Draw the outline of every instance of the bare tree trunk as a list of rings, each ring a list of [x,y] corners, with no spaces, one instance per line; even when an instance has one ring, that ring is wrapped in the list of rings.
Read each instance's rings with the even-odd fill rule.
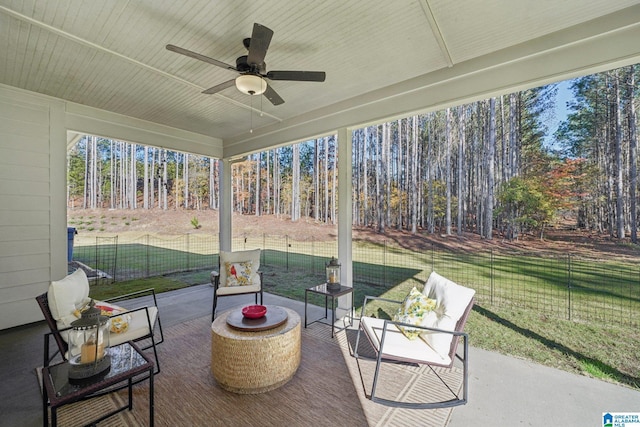
[[[274,213],[278,218],[281,213],[281,201],[280,197],[281,191],[281,176],[280,157],[279,155],[280,151],[279,147],[274,150],[274,166],[273,170],[274,176],[274,196]]]
[[[377,231],[380,233],[384,233],[385,229],[384,210],[384,202],[382,194],[382,188],[384,181],[382,176],[384,167],[384,159],[383,157],[384,149],[386,124],[382,124],[382,143],[378,145],[379,152],[377,156],[377,160],[376,165],[377,165],[376,176],[376,192],[377,208]]]
[[[119,208],[123,209],[127,207],[127,172],[128,158],[126,146],[123,141],[119,141],[119,150],[121,157],[119,164],[120,168],[119,175]]]
[[[320,216],[319,209],[320,197],[319,193],[320,189],[319,187],[320,175],[320,166],[319,145],[317,137],[314,141],[314,169],[313,176],[314,198],[314,219],[319,222]]]
[[[451,147],[452,143],[451,141],[452,137],[451,124],[452,119],[451,117],[452,113],[450,108],[446,109],[445,129],[446,149],[445,158],[446,166],[445,164],[446,184],[446,209],[445,220],[446,234],[451,236],[451,227],[452,219],[451,215],[452,189],[451,176],[452,178],[451,163]]]
[[[185,153],[183,156],[184,161],[183,162],[183,171],[184,191],[183,195],[184,199],[184,208],[187,209],[190,207],[189,198],[189,154]]]
[[[255,191],[255,216],[260,216],[261,210],[260,204],[261,180],[261,153],[256,153],[256,168]]]
[[[328,224],[329,220],[329,190],[328,183],[329,185],[328,176],[328,141],[328,137],[323,137],[323,171],[324,181],[323,179],[324,186],[324,190],[323,203],[324,207],[323,212],[323,222]]]
[[[363,179],[362,189],[363,195],[363,221],[365,226],[369,226],[369,205],[368,182],[369,178],[368,174],[369,150],[369,127],[365,127],[364,132],[364,139],[362,159],[363,159],[362,163],[363,173],[362,171]]]
[[[143,151],[144,172],[143,187],[143,209],[149,209],[149,160],[148,156],[149,152],[149,147],[145,145]]]
[[[271,169],[270,162],[271,154],[270,150],[265,152],[266,158],[266,186],[265,193],[267,206],[266,207],[266,213],[271,215],[271,196],[270,198],[271,190]]]
[[[416,114],[412,118],[412,135],[411,154],[409,155],[411,167],[410,187],[411,209],[411,233],[413,234],[417,233],[418,202],[418,136],[418,118]]]
[[[517,175],[516,155],[517,143],[517,112],[518,110],[516,93],[511,93],[509,96],[509,145],[508,161],[509,171],[507,179]]]
[[[209,157],[209,209],[218,209],[218,199],[216,195],[217,191],[216,184],[216,171],[218,163],[216,159]]]
[[[464,154],[465,134],[466,110],[464,106],[458,106],[458,113],[459,133],[458,142],[458,152],[457,183],[458,212],[457,223],[457,235],[461,236],[463,234],[464,206],[465,197],[464,196],[464,179],[465,175],[464,170]]]
[[[427,165],[428,169],[427,174],[428,183],[427,206],[427,225],[429,233],[433,234],[435,232],[434,209],[434,192],[433,185],[435,165],[435,160],[433,147],[434,145],[433,126],[431,118],[434,116],[429,114],[428,119],[428,124],[429,130],[427,140],[427,159],[428,163]]]
[[[157,171],[156,164],[156,155],[157,149],[151,148],[151,166],[149,180],[149,197],[150,195],[149,202],[149,207],[152,208],[155,206],[155,180]]]
[[[353,132],[355,141],[353,145],[354,153],[351,161],[353,173],[352,179],[353,191],[352,200],[353,198],[352,211],[353,224],[359,226],[361,225],[360,211],[361,205],[361,174],[360,176],[361,170],[360,166],[362,162],[361,140],[362,130],[362,129]]]
[[[178,153],[175,153],[175,172],[174,183],[173,188],[174,186],[175,201],[174,201],[176,211],[177,210],[179,206],[179,193],[178,184],[179,170],[180,158]]]
[[[292,148],[293,148],[292,165],[292,181],[291,220],[295,222],[300,219],[300,148],[299,144],[294,144]]]
[[[619,75],[615,74],[613,77],[614,89],[614,94],[615,98],[613,103],[613,107],[615,110],[615,154],[616,176],[615,190],[616,200],[616,227],[618,239],[623,239],[625,236],[623,206],[623,178],[622,155],[622,130],[620,102]]]
[[[386,207],[385,212],[385,224],[387,228],[391,226],[391,178],[391,163],[390,148],[391,144],[390,127],[390,123],[385,123],[383,127],[385,130],[383,138],[384,162],[384,174],[385,204]]]
[[[115,210],[116,204],[116,172],[115,168],[116,164],[115,155],[115,150],[114,141],[110,139],[110,178],[111,182],[110,189],[110,208]]]
[[[487,186],[485,206],[485,216],[484,237],[488,240],[492,240],[493,210],[494,188],[494,172],[496,136],[496,113],[495,108],[496,98],[490,98],[489,103],[489,136],[485,162],[487,179]]]
[[[402,119],[398,119],[397,124],[397,143],[396,166],[396,187],[398,203],[396,208],[397,212],[396,226],[396,230],[401,230],[403,223],[403,200],[402,193],[403,195],[402,170],[402,162],[403,158],[402,149]]]
[[[334,226],[337,222],[336,213],[337,209],[336,206],[337,184],[337,164],[338,166],[337,157],[337,152],[336,141],[334,138],[334,143],[332,171],[332,179],[331,202],[331,221]]]
[[[627,90],[627,100],[626,104],[628,109],[629,147],[629,164],[630,184],[629,188],[630,208],[630,233],[632,243],[637,244],[637,201],[636,197],[637,183],[637,129],[635,108],[633,92],[635,85],[635,67],[632,65],[628,67]]]

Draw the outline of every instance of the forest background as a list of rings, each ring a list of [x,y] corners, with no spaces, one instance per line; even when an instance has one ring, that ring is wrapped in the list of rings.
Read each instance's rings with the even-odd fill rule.
[[[528,236],[543,238],[549,225],[560,225],[637,243],[637,93],[638,65],[574,79],[568,84],[573,97],[567,108],[568,114],[553,134],[550,130],[558,88],[558,83],[354,130],[353,135],[353,225],[380,233],[390,230],[403,230],[411,234],[476,235],[487,241],[497,237],[508,242]],[[216,159],[86,135],[68,154],[68,209],[108,209],[185,210],[194,212],[191,227],[199,228],[197,211],[218,210],[219,163]],[[320,224],[335,225],[337,204],[337,136],[331,135],[254,154],[232,165],[233,211],[242,215],[270,216],[295,222],[304,217]]]

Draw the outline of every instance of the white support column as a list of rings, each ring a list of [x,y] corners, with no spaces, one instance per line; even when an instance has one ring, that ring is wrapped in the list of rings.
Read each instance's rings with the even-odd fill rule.
[[[219,250],[231,251],[232,241],[232,187],[231,164],[230,159],[223,159],[220,163],[221,172],[220,170],[219,197]]]
[[[346,128],[340,128],[337,133],[338,149],[338,258],[341,265],[341,276],[340,280],[343,285],[353,287],[352,248],[352,133],[350,129]],[[349,313],[352,307],[353,294],[339,298],[338,307],[337,318],[342,318],[345,314]]]

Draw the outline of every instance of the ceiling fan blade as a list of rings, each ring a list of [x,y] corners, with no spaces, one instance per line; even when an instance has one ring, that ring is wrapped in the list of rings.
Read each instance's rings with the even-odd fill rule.
[[[264,76],[272,80],[304,81],[317,82],[324,82],[326,77],[326,73],[318,71],[270,71]]]
[[[248,50],[247,62],[249,65],[254,64],[263,64],[265,56],[273,35],[273,31],[266,27],[255,22]]]
[[[232,70],[237,71],[237,69],[231,65],[225,63],[198,53],[180,47],[173,45],[170,44],[166,45],[166,49],[180,54],[200,60],[217,66],[223,68]]]
[[[218,92],[229,87],[231,87],[235,85],[235,79],[231,79],[233,80],[230,80],[212,87],[202,92],[204,94],[213,94]]]
[[[263,95],[275,106],[279,105],[284,103],[284,101],[273,88],[269,85],[267,85],[267,87]]]

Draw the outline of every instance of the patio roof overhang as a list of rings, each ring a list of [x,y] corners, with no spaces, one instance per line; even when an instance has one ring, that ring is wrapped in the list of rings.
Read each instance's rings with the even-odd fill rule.
[[[230,249],[231,211],[230,162],[252,153],[337,132],[339,165],[338,247],[344,283],[351,283],[351,129],[497,95],[640,62],[640,0],[567,0],[560,2],[497,0],[466,2],[438,0],[344,2],[340,0],[318,2],[210,0],[194,0],[188,4],[145,0],[133,2],[0,1],[0,126],[8,136],[0,144],[6,171],[0,196],[19,203],[4,203],[9,207],[2,227],[7,230],[0,239],[0,274],[7,278],[0,286],[4,303],[0,303],[0,329],[37,320],[39,314],[32,298],[66,273],[65,255],[58,249],[66,244],[65,163],[63,148],[72,144],[80,134],[90,134],[223,159],[221,249]],[[322,70],[328,74],[325,83],[269,81],[286,103],[274,107],[266,99],[247,96],[231,87],[211,96],[200,92],[235,77],[236,73],[165,49],[166,44],[174,44],[231,64],[243,52],[242,39],[249,36],[254,22],[270,27],[275,33],[267,56],[268,70]],[[19,253],[13,251],[17,241],[27,241]]]
[[[640,1],[572,0],[557,2],[496,0],[464,3],[445,0],[418,0],[400,5],[383,0],[346,3],[340,0],[295,3],[285,0],[239,4],[235,1],[215,2],[196,0],[190,6],[168,7],[154,2],[102,3],[0,2],[0,26],[6,33],[0,44],[0,83],[65,100],[70,141],[79,133],[90,133],[221,158],[238,158],[254,152],[335,132],[341,128],[352,128],[489,97],[634,63],[640,62]],[[175,44],[230,64],[245,51],[240,40],[250,35],[254,21],[275,30],[267,56],[268,70],[289,69],[322,70],[328,74],[325,83],[269,81],[286,102],[274,107],[263,97],[250,97],[230,87],[214,95],[203,95],[200,91],[238,75],[234,72],[166,50],[164,45]]]

